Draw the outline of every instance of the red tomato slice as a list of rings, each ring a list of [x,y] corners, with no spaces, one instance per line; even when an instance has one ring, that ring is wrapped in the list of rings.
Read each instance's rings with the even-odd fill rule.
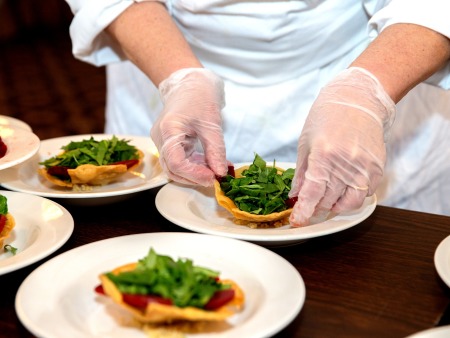
[[[0,215],[0,233],[2,232],[4,228],[6,223],[6,219],[7,219],[5,215],[1,214],[3,215]]]
[[[207,310],[214,310],[224,305],[233,299],[235,295],[235,291],[232,289],[227,289],[225,290],[217,291],[208,302],[204,307]]]

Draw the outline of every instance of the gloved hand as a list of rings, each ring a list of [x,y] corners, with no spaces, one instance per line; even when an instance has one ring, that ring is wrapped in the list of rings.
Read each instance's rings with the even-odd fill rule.
[[[296,171],[289,197],[298,197],[289,221],[294,226],[308,225],[312,216],[323,217],[332,212],[340,212],[347,211],[360,207],[366,197],[374,193],[382,178],[386,157],[385,141],[395,116],[395,105],[376,78],[363,68],[352,67],[343,71],[321,90],[310,111],[299,139]]]
[[[159,85],[159,89],[164,108],[151,130],[151,136],[160,154],[160,162],[163,169],[170,179],[183,183],[209,186],[213,184],[215,176],[225,176],[227,172],[227,165],[225,145],[222,130],[221,110],[224,106],[224,85],[222,80],[211,71],[201,68],[188,68],[177,71],[172,74]],[[202,147],[204,151],[197,151],[198,141]]]

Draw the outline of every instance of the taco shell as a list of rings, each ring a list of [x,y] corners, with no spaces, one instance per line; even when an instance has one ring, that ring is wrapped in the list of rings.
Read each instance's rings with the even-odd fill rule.
[[[230,212],[234,216],[236,220],[240,220],[245,221],[256,223],[263,223],[279,221],[288,218],[291,213],[293,209],[291,208],[285,210],[280,212],[277,212],[265,215],[260,215],[254,214],[240,210],[236,205],[233,200],[226,196],[223,190],[221,189],[219,181],[215,180],[214,184],[215,192],[215,196],[218,203],[220,205]],[[235,170],[235,177],[237,178],[242,177],[242,172],[250,167],[248,166],[244,166]],[[284,171],[284,169],[276,167],[279,173]]]
[[[145,309],[143,310],[130,306],[123,301],[121,293],[116,286],[105,274],[99,275],[105,294],[109,296],[114,302],[132,314],[139,322],[144,323],[158,324],[163,323],[170,323],[176,321],[221,321],[232,315],[243,307],[244,299],[244,293],[237,284],[229,280],[223,280],[223,284],[231,284],[235,292],[235,298],[227,304],[213,311],[209,311],[193,307],[180,308],[173,305],[168,305],[157,303],[149,303]],[[113,274],[118,274],[122,272],[134,270],[138,263],[131,263],[117,268],[112,271]]]
[[[144,155],[142,151],[138,150],[139,154],[139,162],[129,168],[124,164],[110,165],[95,166],[97,165],[87,164],[81,165],[74,169],[68,169],[68,173],[71,178],[70,182],[48,174],[47,168],[41,168],[37,171],[40,175],[54,184],[59,186],[68,187],[72,187],[75,185],[83,185],[96,186],[105,185],[117,179],[121,176],[139,166],[142,162]]]
[[[4,227],[0,234],[0,247],[3,247],[3,244],[4,240],[8,238],[15,225],[15,220],[11,214],[9,213],[7,214],[6,215],[6,222]]]

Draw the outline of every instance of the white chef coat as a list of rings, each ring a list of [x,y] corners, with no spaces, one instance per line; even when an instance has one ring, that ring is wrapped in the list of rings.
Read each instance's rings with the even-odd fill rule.
[[[232,0],[162,0],[192,48],[203,64],[223,78],[225,83],[226,106],[223,111],[225,139],[228,159],[234,162],[252,161],[255,151],[267,160],[296,162],[297,140],[310,107],[321,87],[340,71],[348,66],[380,31],[389,25],[401,22],[414,23],[429,27],[450,37],[450,26],[445,15],[446,6],[442,0],[429,0],[426,5],[421,0],[394,0],[390,1],[362,0],[339,1],[335,0],[270,0],[255,2]],[[381,204],[450,215],[450,203],[445,200],[450,194],[450,146],[450,93],[436,86],[448,89],[450,85],[449,65],[428,80],[435,86],[424,84],[414,89],[398,106],[397,120],[392,130],[388,145],[388,158],[385,178],[377,194]],[[104,28],[134,2],[131,0],[67,0],[75,16],[70,29],[74,55],[80,59],[98,66],[107,65],[108,90],[105,132],[113,134],[149,135],[149,130],[162,108],[158,92],[148,78],[126,59],[120,49],[104,32]]]

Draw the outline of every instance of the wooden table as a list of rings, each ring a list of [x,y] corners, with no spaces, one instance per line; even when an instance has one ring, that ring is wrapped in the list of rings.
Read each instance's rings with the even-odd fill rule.
[[[360,224],[342,232],[310,240],[294,246],[271,249],[292,263],[299,271],[306,285],[306,298],[304,306],[296,319],[275,337],[366,337],[404,337],[418,331],[437,326],[449,324],[450,289],[442,282],[435,269],[433,257],[438,244],[450,234],[450,217],[434,215],[378,206],[373,214]],[[15,295],[19,286],[26,276],[41,264],[55,256],[78,246],[103,239],[130,234],[165,231],[172,232],[187,231],[164,219],[155,208],[154,200],[158,189],[152,189],[120,203],[96,207],[85,207],[64,204],[63,200],[56,201],[68,209],[75,221],[74,233],[65,245],[49,257],[22,269],[0,276],[0,337],[33,337],[19,321],[14,308]]]

